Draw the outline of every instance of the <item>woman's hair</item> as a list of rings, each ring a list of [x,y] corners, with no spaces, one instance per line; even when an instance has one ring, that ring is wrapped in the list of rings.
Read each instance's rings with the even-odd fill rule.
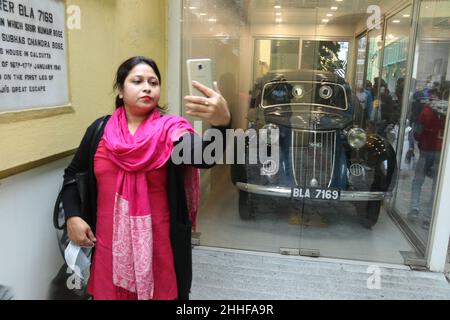
[[[119,89],[123,89],[124,84],[125,80],[128,76],[131,70],[136,66],[143,63],[149,65],[154,71],[161,86],[161,77],[159,69],[156,63],[153,59],[142,56],[135,56],[123,62],[119,67],[117,71],[115,82],[113,87],[115,90]],[[124,101],[117,95],[115,103],[116,109],[124,105]],[[158,105],[159,110],[164,113],[166,110]]]

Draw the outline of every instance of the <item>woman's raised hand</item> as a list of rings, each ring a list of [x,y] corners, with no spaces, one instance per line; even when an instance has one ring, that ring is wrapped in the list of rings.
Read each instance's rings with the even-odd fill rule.
[[[192,86],[204,94],[204,97],[192,96],[186,96],[185,98],[187,111],[186,114],[194,117],[198,117],[207,121],[213,126],[226,126],[230,124],[231,116],[227,102],[221,94],[216,81],[214,84],[214,89],[209,88],[193,80]]]

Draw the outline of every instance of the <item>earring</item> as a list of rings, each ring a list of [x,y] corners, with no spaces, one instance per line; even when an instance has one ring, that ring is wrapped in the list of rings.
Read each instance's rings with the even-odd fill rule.
[[[119,95],[119,99],[123,99],[123,96],[121,95]]]

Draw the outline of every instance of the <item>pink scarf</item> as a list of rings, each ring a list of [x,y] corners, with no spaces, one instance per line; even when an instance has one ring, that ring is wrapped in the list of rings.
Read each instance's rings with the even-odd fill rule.
[[[133,136],[129,132],[124,108],[122,107],[115,111],[105,127],[104,139],[106,148],[111,159],[119,168],[116,185],[116,192],[114,208],[113,237],[112,251],[113,257],[113,283],[117,286],[137,294],[139,300],[147,300],[152,299],[154,289],[153,262],[152,214],[148,196],[147,172],[161,168],[170,158],[173,148],[173,142],[177,141],[183,134],[194,131],[189,122],[181,117],[171,115],[161,116],[156,108],[150,113],[147,119],[142,122]],[[189,166],[185,166],[184,176],[187,204],[190,218],[194,225],[199,202],[199,170]]]

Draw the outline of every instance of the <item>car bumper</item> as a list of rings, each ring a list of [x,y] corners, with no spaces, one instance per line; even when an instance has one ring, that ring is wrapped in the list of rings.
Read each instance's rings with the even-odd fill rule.
[[[236,186],[239,190],[255,194],[288,198],[291,198],[292,189],[287,187],[275,187],[258,185],[238,182],[237,181]],[[340,201],[380,201],[391,198],[392,195],[391,192],[383,192],[361,191],[349,191],[341,190]],[[329,201],[335,201],[334,199]]]

